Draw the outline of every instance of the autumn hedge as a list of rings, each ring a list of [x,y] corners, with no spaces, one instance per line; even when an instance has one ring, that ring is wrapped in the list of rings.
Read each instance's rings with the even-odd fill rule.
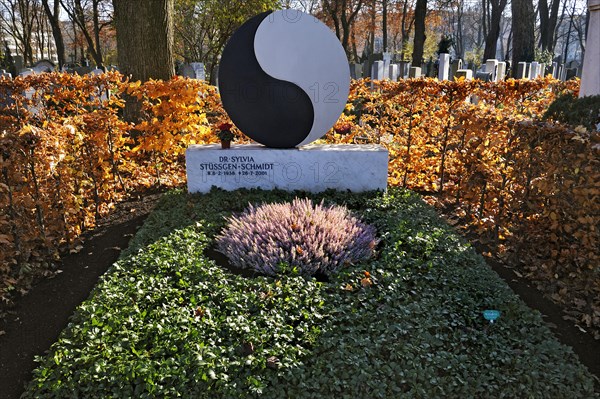
[[[600,327],[600,225],[600,143],[599,133],[540,119],[557,94],[578,91],[578,81],[564,82],[546,79],[486,83],[479,81],[441,82],[431,79],[413,79],[396,82],[353,81],[347,109],[324,140],[336,143],[383,143],[390,151],[388,184],[408,187],[424,194],[426,199],[451,216],[449,221],[467,232],[475,233],[501,259],[518,266],[517,272],[525,274],[558,301],[566,302],[581,325]],[[178,78],[168,82],[152,81],[143,84],[126,82],[116,73],[94,76],[47,74],[0,81],[0,157],[0,296],[5,300],[33,274],[47,272],[61,253],[77,248],[79,234],[90,228],[118,202],[132,193],[154,187],[182,185],[186,179],[182,153],[189,144],[213,142],[212,126],[225,118],[216,89],[201,82]],[[127,95],[141,101],[143,119],[135,125],[124,122],[121,116]]]

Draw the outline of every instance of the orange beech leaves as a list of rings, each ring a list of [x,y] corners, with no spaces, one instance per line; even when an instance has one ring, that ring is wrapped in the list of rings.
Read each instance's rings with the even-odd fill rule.
[[[413,79],[394,82],[353,81],[346,110],[324,141],[331,143],[382,143],[390,152],[388,183],[416,190],[448,216],[450,222],[463,231],[474,234],[493,251],[497,258],[515,266],[517,272],[536,282],[541,289],[570,309],[573,320],[583,327],[600,327],[600,133],[540,120],[542,114],[559,93],[578,90],[578,81],[560,82],[552,79],[512,80],[497,83]],[[131,194],[158,185],[169,187],[185,183],[184,151],[189,144],[217,142],[212,126],[227,119],[215,88],[194,80],[176,78],[170,81],[129,82],[116,72],[92,77],[53,73],[0,81],[0,133],[0,298],[7,301],[11,290],[23,286],[25,276],[47,272],[61,252],[77,249],[80,234],[91,227],[119,201]],[[137,125],[130,125],[121,119],[124,93],[140,100],[143,118]]]
[[[189,144],[212,141],[210,123],[224,118],[215,88],[198,81],[178,78],[168,82],[150,81],[142,85],[125,81],[119,73],[86,76],[52,73],[11,80],[0,79],[0,158],[0,299],[6,302],[16,287],[23,288],[32,274],[45,274],[52,269],[52,263],[62,252],[79,250],[79,234],[91,227],[119,201],[134,193],[156,185],[177,186],[185,182],[184,151]],[[135,96],[140,100],[144,117],[136,126],[122,121],[123,93]]]
[[[541,115],[559,93],[578,91],[578,81],[560,82],[552,79],[516,80],[494,83],[476,81],[442,82],[432,79],[413,79],[397,82],[375,82],[373,91],[369,81],[353,81],[349,103],[345,113],[327,138],[335,142],[379,142],[390,150],[389,184],[404,186],[422,193],[428,201],[444,212],[456,227],[477,235],[478,240],[492,248],[499,259],[517,267],[517,272],[537,282],[538,288],[573,310],[573,320],[583,327],[600,327],[600,133],[587,131],[583,128],[540,121]]]

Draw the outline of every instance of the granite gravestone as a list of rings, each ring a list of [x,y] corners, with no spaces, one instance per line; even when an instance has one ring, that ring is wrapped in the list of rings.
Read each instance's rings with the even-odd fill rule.
[[[308,145],[327,133],[340,116],[347,102],[350,80],[349,65],[340,42],[328,27],[314,17],[296,10],[281,10],[257,15],[242,25],[229,40],[221,56],[219,88],[224,108],[238,129],[252,139],[263,145],[238,145],[226,150],[220,149],[215,145],[191,145],[185,153],[189,192],[208,192],[213,185],[228,190],[251,188],[322,191],[329,188],[354,191],[385,190],[387,183],[387,169],[388,151],[378,145]]]

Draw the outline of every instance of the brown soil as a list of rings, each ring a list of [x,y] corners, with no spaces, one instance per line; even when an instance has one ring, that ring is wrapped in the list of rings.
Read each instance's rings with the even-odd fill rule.
[[[108,218],[103,221],[98,228],[88,235],[81,251],[64,257],[60,266],[61,272],[53,278],[40,281],[27,295],[19,299],[15,307],[8,312],[9,316],[0,321],[0,399],[8,399],[19,398],[35,367],[34,356],[43,355],[66,326],[70,316],[78,305],[86,299],[100,277],[118,257],[120,250],[126,248],[130,239],[135,233],[155,204],[159,195],[155,194],[123,204]],[[582,362],[594,374],[600,379],[600,341],[594,340],[592,336],[581,331],[571,323],[562,318],[563,312],[561,308],[546,298],[525,280],[516,276],[512,270],[488,259],[491,266],[531,308],[539,310],[560,341],[572,347]]]

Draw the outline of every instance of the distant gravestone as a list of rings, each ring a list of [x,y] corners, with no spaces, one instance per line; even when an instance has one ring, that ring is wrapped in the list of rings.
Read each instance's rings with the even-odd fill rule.
[[[496,81],[502,81],[505,79],[506,73],[506,62],[498,62],[497,70],[497,74]]]
[[[371,72],[371,76],[372,80],[382,80],[385,78],[384,71],[384,61],[375,61],[373,64]]]
[[[23,77],[31,75],[35,73],[32,68],[24,68],[26,69],[22,69],[19,73],[19,76]]]
[[[42,106],[41,105],[39,99],[33,99],[36,92],[34,88],[29,88],[25,90],[25,96],[28,100],[32,100],[31,104],[27,105],[27,109],[34,115],[39,115]],[[31,68],[26,68],[19,73],[19,77],[25,77],[36,74]]]
[[[181,76],[189,78],[195,78],[195,72],[191,65],[186,63],[182,63],[179,67],[177,72],[179,76]]]
[[[48,60],[40,60],[33,65],[31,69],[36,73],[40,73],[51,72],[55,70],[55,64]]]
[[[403,79],[407,77],[408,75],[409,69],[411,65],[411,63],[406,61],[401,61],[399,64],[399,69],[400,69],[399,73],[399,77]]]
[[[399,66],[396,64],[390,64],[389,69],[389,79],[393,81],[397,81],[399,76]]]
[[[193,62],[189,64],[192,68],[194,72],[195,76],[194,78],[198,80],[206,80],[205,77],[205,67],[203,63],[199,62]]]
[[[577,78],[577,68],[566,68],[566,80],[570,80],[575,78],[576,76]]]
[[[455,79],[460,79],[458,78],[464,77],[465,80],[472,80],[473,78],[473,74],[472,70],[468,69],[460,69],[458,70],[457,70],[454,76]]]
[[[433,60],[431,59],[427,62],[426,67],[426,76],[429,77],[433,77],[435,76],[434,65]]]
[[[100,85],[97,90],[98,90],[98,96],[97,96],[101,102],[104,101],[108,100],[110,93],[104,86],[105,85]],[[96,76],[104,74],[105,73],[104,69],[96,68],[91,71],[90,71],[89,75],[96,75]]]
[[[525,75],[526,80],[527,79],[532,79],[534,78],[533,69],[534,65],[533,67],[532,63],[527,63],[527,67]]]
[[[24,66],[23,57],[19,55],[15,55],[13,56],[12,56],[15,68],[16,71],[20,71],[24,69]]]
[[[493,74],[492,72],[482,71],[478,71],[475,76],[475,79],[481,80],[485,82],[493,82]]]
[[[558,74],[558,64],[557,62],[553,62],[550,69],[550,73],[552,76],[552,77],[556,79]]]
[[[462,65],[463,63],[461,59],[457,59],[452,61],[450,67],[450,71],[449,76],[453,78],[457,76],[456,75],[457,71],[462,69]]]
[[[486,61],[485,68],[485,72],[491,74],[491,80],[489,81],[496,81],[497,73],[498,60],[494,59],[489,59],[487,60]]]
[[[2,69],[1,71],[0,69],[0,78],[3,78],[12,79],[12,74]]]
[[[355,69],[356,64],[352,63],[349,63],[349,67],[350,75],[351,79],[357,79],[356,74],[356,67]]]
[[[516,80],[517,79],[522,79],[526,78],[527,68],[527,63],[525,62],[519,62],[517,68]]]
[[[390,78],[389,73],[389,68],[391,64],[392,57],[392,53],[386,52],[385,51],[382,55],[384,64],[384,79],[388,79]]]
[[[563,81],[567,80],[566,79],[566,69],[567,69],[564,63],[561,63],[560,66],[560,70],[559,74],[560,78],[559,79]]]
[[[365,60],[362,64],[363,77],[366,78],[370,78],[371,76],[371,65],[369,61],[370,60]]]
[[[362,74],[362,64],[355,64],[351,63],[353,64],[349,64],[350,70],[350,74],[352,79],[360,79],[363,77]]]
[[[447,53],[441,53],[439,54],[438,65],[438,80],[442,81],[444,80],[448,80],[449,76],[450,59],[450,55]]]
[[[76,67],[74,70],[75,73],[82,76],[88,74],[92,71],[92,68],[89,66],[79,66],[81,67]]]
[[[531,71],[530,74],[530,79],[535,79],[539,77],[540,75],[540,64],[537,62],[535,61],[530,64]]]
[[[417,78],[421,77],[421,68],[419,67],[410,67],[408,77],[411,78]]]

